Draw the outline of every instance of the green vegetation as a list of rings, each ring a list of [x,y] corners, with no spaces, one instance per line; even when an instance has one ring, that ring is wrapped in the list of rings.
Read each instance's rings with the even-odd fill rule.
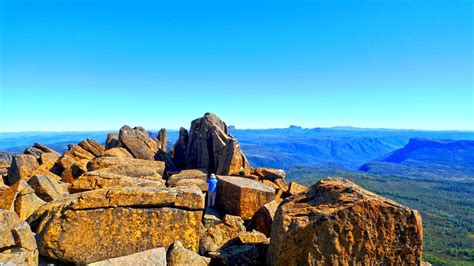
[[[436,265],[474,265],[474,181],[449,181],[444,178],[432,179],[417,179],[392,175],[376,175],[358,171],[352,171],[335,167],[331,168],[326,165],[320,166],[306,166],[294,167],[288,170],[288,180],[300,182],[309,186],[315,183],[320,179],[329,176],[337,176],[344,177],[371,191],[397,201],[407,206],[419,210],[422,216],[424,225],[424,260]]]

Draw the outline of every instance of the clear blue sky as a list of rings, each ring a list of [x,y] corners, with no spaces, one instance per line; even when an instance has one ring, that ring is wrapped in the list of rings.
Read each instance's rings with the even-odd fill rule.
[[[46,131],[118,129],[123,124],[142,125],[150,129],[188,127],[191,120],[209,111],[216,113],[229,123],[239,128],[286,127],[291,124],[307,127],[346,126],[430,129],[474,130],[473,47],[473,1],[448,0],[376,1],[222,1],[40,1],[0,0],[0,89],[0,131]]]

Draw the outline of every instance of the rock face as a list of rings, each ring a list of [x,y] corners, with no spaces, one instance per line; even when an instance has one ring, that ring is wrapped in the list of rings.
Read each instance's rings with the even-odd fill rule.
[[[218,176],[218,185],[217,202],[226,213],[239,216],[246,220],[250,219],[258,209],[259,210],[264,205],[274,199],[275,191],[276,190],[259,182],[245,178],[233,176]]]
[[[140,252],[125,256],[113,258],[93,263],[87,264],[90,266],[110,266],[131,265],[148,265],[165,266],[167,265],[166,258],[166,252],[165,248],[156,248]]]
[[[186,155],[187,157],[187,167],[192,168],[206,168],[209,172],[221,175],[229,175],[250,174],[249,164],[240,149],[240,144],[228,133],[226,124],[215,115],[211,113],[206,113],[203,117],[192,121]]]
[[[33,234],[30,229],[29,225],[25,221],[21,221],[16,214],[12,211],[0,209],[0,265],[38,265],[38,254],[37,245]]]
[[[268,264],[273,265],[338,265],[352,264],[371,265],[375,264],[394,265],[417,265],[421,264],[422,246],[422,221],[418,212],[365,190],[347,180],[326,178],[311,187],[307,192],[296,195],[284,201],[278,208],[272,228],[271,239],[268,254]]]
[[[62,199],[48,203],[38,210],[29,220],[30,224],[37,224],[37,237],[40,253],[44,256],[68,262],[81,263],[88,263],[116,257],[124,256],[158,247],[167,247],[177,240],[181,241],[184,247],[196,251],[198,247],[199,237],[199,229],[204,207],[204,197],[201,191],[196,187],[185,187],[165,189],[145,187],[115,187],[74,194]]]
[[[173,245],[171,245],[167,253],[167,260],[168,266],[180,266],[185,265],[202,266],[206,266],[210,264],[210,258],[208,258],[201,256],[195,252],[192,251],[185,248],[180,241],[176,241]]]
[[[120,129],[119,134],[119,140],[135,158],[140,159],[150,160],[154,160],[156,154],[159,150],[159,148],[156,141],[150,138],[148,132],[142,127],[138,127],[132,128],[126,125]]]

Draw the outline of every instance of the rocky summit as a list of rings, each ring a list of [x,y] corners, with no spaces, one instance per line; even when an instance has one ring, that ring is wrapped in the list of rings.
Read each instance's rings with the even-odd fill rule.
[[[175,145],[168,145],[167,130],[163,128],[156,135],[141,127],[124,126],[116,133],[109,133],[103,143],[90,139],[71,144],[63,155],[42,144],[36,143],[24,150],[24,154],[8,154],[0,158],[0,264],[36,265],[41,264],[58,265],[66,263],[100,265],[376,265],[418,265],[422,263],[422,221],[418,212],[365,190],[355,184],[340,178],[326,178],[309,188],[295,182],[286,183],[284,170],[268,168],[253,168],[246,158],[237,139],[229,133],[227,125],[216,114],[206,113],[203,117],[193,120],[189,129],[181,128]],[[207,182],[210,174],[217,174],[216,206],[207,207],[207,195],[212,191]]]

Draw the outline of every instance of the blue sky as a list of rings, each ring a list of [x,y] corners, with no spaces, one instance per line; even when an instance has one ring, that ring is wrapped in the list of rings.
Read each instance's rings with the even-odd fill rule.
[[[473,1],[401,1],[179,1],[40,1],[0,0],[0,131],[52,131],[117,129],[123,124],[142,125],[150,129],[188,127],[191,120],[211,111],[238,128],[286,127],[291,124],[307,127],[348,126],[397,128],[474,130],[473,47]]]

